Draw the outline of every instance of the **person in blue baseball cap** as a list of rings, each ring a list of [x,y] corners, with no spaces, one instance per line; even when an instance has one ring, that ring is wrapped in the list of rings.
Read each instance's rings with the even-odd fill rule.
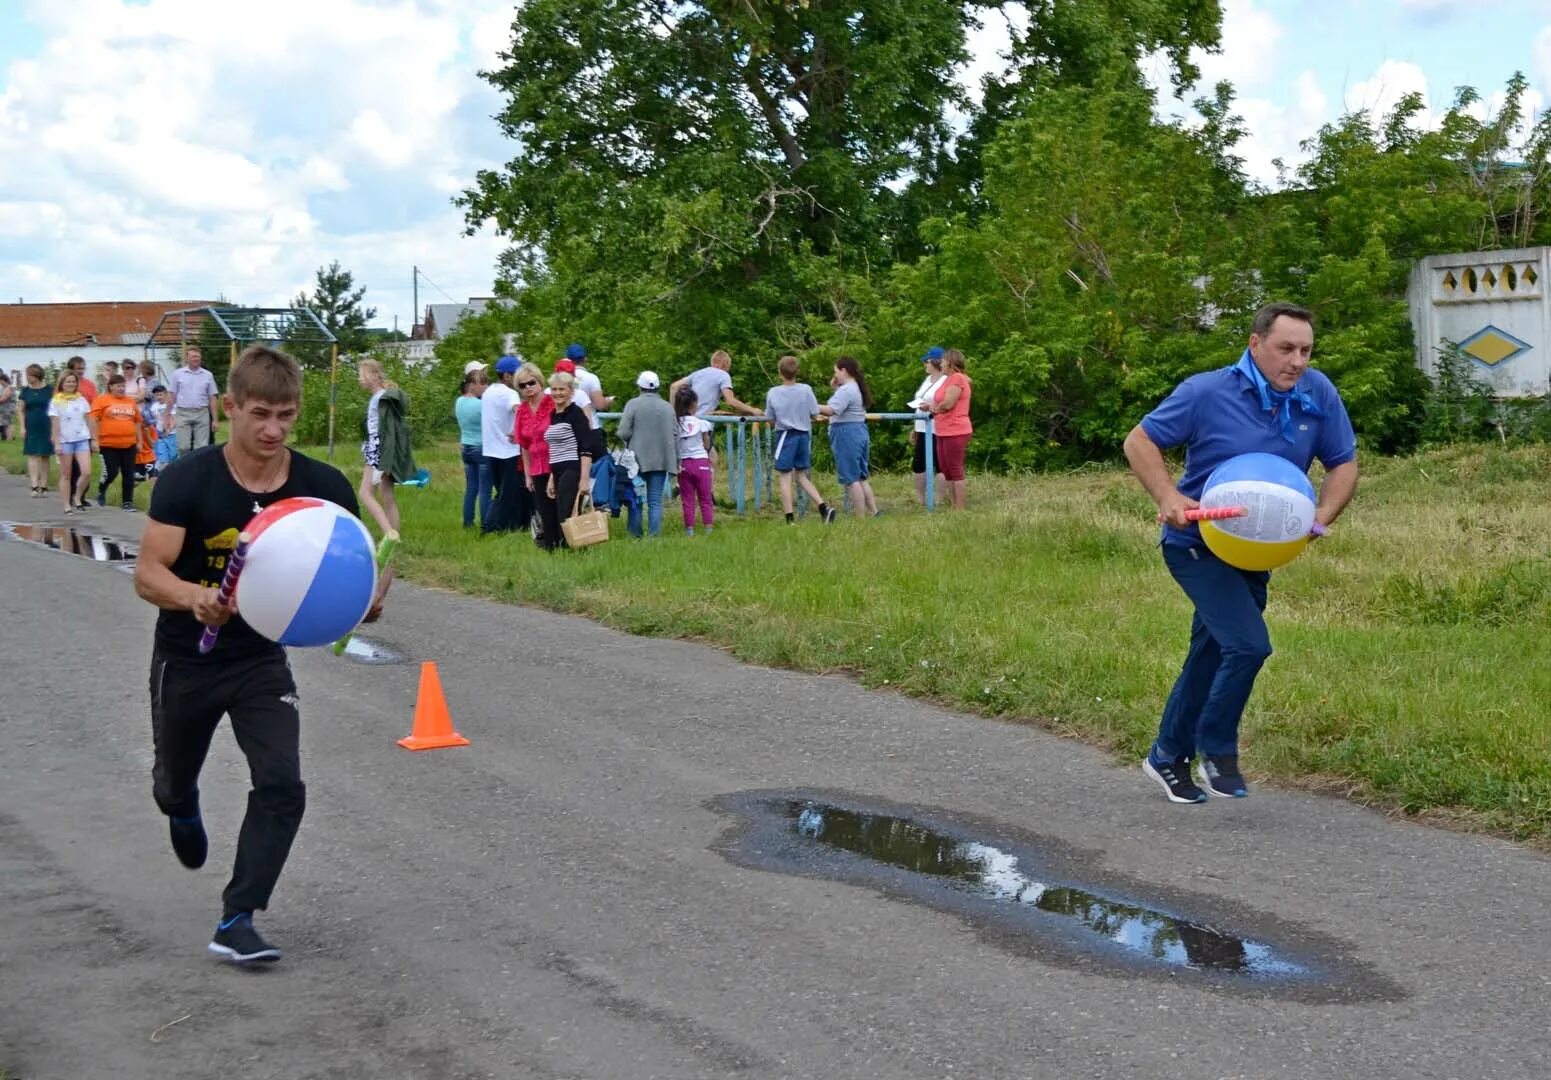
[[[528,528],[531,511],[531,500],[527,490],[519,448],[513,437],[516,411],[520,398],[513,385],[515,376],[521,367],[521,360],[513,355],[503,355],[494,366],[498,381],[488,386],[481,398],[481,438],[482,454],[492,479],[494,498],[481,523],[481,533],[506,532]]]
[[[908,405],[918,412],[925,411],[933,395],[946,378],[944,367],[945,348],[933,346],[920,358],[925,366],[923,381]],[[917,419],[911,434],[912,456],[912,469],[917,503],[924,505],[926,488],[926,457],[927,441],[932,437],[927,430],[928,422],[924,419]],[[934,469],[940,474],[940,465]]]

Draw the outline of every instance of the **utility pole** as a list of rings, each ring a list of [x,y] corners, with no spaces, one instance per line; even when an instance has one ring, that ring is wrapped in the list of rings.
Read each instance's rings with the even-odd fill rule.
[[[415,329],[420,323],[419,315],[418,294],[418,265],[412,267],[412,288],[413,304],[411,337],[413,338]]]

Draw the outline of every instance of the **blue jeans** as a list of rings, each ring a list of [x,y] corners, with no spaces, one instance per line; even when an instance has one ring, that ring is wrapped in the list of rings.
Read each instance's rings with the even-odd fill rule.
[[[488,459],[484,458],[481,447],[464,444],[460,447],[465,478],[465,488],[462,515],[462,524],[467,529],[475,524],[474,512],[477,498],[480,522],[488,517],[491,504],[493,484]]]
[[[1163,544],[1163,558],[1174,578],[1195,606],[1188,654],[1165,706],[1157,740],[1158,755],[1168,759],[1194,756],[1197,750],[1211,756],[1237,755],[1239,722],[1259,671],[1273,651],[1264,618],[1270,572],[1241,571],[1219,560],[1203,545],[1186,546]]]
[[[667,475],[666,470],[643,471],[639,474],[646,486],[647,526],[650,535],[655,537],[661,534],[663,496]],[[637,538],[642,537],[642,527],[640,501],[629,507],[627,524],[630,535]]]

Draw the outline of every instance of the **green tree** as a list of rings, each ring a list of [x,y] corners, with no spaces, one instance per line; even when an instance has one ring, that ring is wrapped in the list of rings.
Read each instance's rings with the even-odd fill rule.
[[[758,351],[822,343],[858,309],[842,283],[860,280],[919,250],[916,222],[941,208],[955,139],[948,111],[969,109],[955,70],[966,57],[966,32],[997,0],[532,0],[517,11],[503,68],[485,75],[508,98],[499,123],[521,150],[503,169],[482,172],[460,199],[471,229],[489,222],[512,241],[502,271],[520,290],[524,343],[579,335],[616,342],[618,353],[654,354],[672,369],[700,363],[713,346]],[[1080,10],[1102,7],[1128,55],[1216,41],[1215,0],[1064,0],[1033,6],[1036,21],[1077,22]],[[1051,31],[1040,55],[1047,60],[1079,36]],[[1148,29],[1134,34],[1117,14],[1130,10]]]
[[[367,352],[374,341],[367,328],[377,309],[362,305],[366,290],[364,286],[355,287],[353,275],[334,260],[329,266],[317,268],[313,292],[302,291],[289,305],[294,309],[311,308],[338,341],[340,353],[357,354]],[[315,368],[328,367],[331,352],[327,346],[296,342],[289,345],[303,366]]]

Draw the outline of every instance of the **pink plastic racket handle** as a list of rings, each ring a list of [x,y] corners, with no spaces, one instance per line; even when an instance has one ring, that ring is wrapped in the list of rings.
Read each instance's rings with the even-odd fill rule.
[[[247,554],[251,538],[244,532],[239,535],[235,549],[228,562],[218,593],[218,599],[224,605],[230,604]],[[215,646],[219,633],[219,626],[206,626],[202,633],[197,651],[202,655],[208,654]]]
[[[1249,511],[1247,507],[1239,506],[1209,508],[1201,507],[1187,509],[1184,515],[1187,521],[1195,522],[1221,520],[1248,516]]]

